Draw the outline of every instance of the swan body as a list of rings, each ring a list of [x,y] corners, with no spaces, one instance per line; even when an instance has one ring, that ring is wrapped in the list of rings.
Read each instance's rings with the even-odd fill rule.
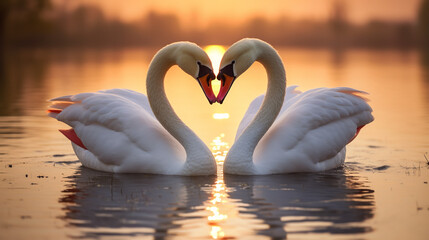
[[[266,68],[268,77],[268,86],[266,94],[258,97],[251,103],[238,129],[235,142],[226,156],[223,172],[232,174],[255,175],[275,174],[297,172],[317,172],[332,169],[340,166],[344,163],[346,152],[346,146],[358,133],[363,126],[373,121],[372,110],[363,97],[358,95],[364,92],[349,88],[320,88],[302,92],[296,90],[296,86],[286,88],[286,76],[282,62],[277,52],[268,44],[258,39],[244,39],[231,46],[224,55],[221,64],[221,70],[218,77],[222,82],[222,87],[218,96],[218,101],[222,102],[236,78],[251,66],[254,61],[259,61]]]
[[[114,89],[103,91],[66,96],[52,99],[53,104],[48,111],[50,116],[71,126],[71,130],[62,131],[72,142],[73,149],[83,165],[96,170],[119,173],[146,173],[172,175],[211,175],[216,173],[216,163],[210,151],[194,132],[187,127],[176,115],[166,97],[163,84],[165,74],[170,67],[177,64],[186,72],[197,79],[204,90],[208,99],[212,104],[214,96],[209,85],[214,76],[211,70],[211,62],[203,50],[194,44],[186,42],[180,42],[166,46],[155,55],[148,70],[147,83],[147,96],[130,90],[122,89]]]

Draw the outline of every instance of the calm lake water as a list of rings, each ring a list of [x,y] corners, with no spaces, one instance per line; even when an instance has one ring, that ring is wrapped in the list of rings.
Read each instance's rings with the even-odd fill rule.
[[[133,174],[114,174],[98,172],[82,167],[73,152],[70,142],[57,131],[67,126],[46,116],[47,99],[68,94],[114,88],[128,88],[145,93],[145,79],[149,62],[157,49],[101,50],[70,50],[22,51],[6,54],[0,65],[0,239],[62,239],[67,238],[102,239],[283,239],[427,239],[429,235],[429,168],[425,155],[429,150],[429,68],[423,64],[418,52],[352,50],[344,52],[333,52],[325,50],[279,49],[286,66],[288,85],[299,85],[301,90],[322,87],[347,86],[367,91],[376,120],[362,130],[359,136],[349,146],[344,168],[321,173],[265,176],[223,176],[221,169],[217,177],[187,177]],[[266,79],[264,70],[260,64],[256,64],[237,80],[223,105],[209,105],[198,84],[177,67],[172,68],[165,78],[167,95],[178,114],[212,149],[221,167],[223,156],[233,142],[236,129],[251,100],[266,90]]]

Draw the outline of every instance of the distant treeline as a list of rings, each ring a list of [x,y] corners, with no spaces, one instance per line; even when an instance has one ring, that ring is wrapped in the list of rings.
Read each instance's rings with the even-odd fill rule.
[[[422,44],[420,29],[429,29],[429,23],[407,22],[391,22],[375,20],[359,25],[348,22],[344,13],[344,6],[339,4],[333,7],[334,11],[330,19],[325,21],[303,20],[291,20],[285,17],[272,20],[262,17],[253,17],[248,19],[241,25],[219,22],[212,22],[203,29],[194,29],[190,26],[183,26],[178,16],[174,14],[168,14],[150,11],[139,20],[134,22],[124,22],[120,20],[106,17],[102,10],[95,6],[83,5],[72,10],[64,10],[59,6],[53,6],[49,0],[35,0],[31,1],[21,0],[1,0],[0,9],[0,31],[1,45],[13,47],[121,47],[148,46],[158,46],[181,40],[193,41],[199,44],[221,44],[228,45],[244,37],[255,37],[263,39],[275,45],[307,47],[342,47],[391,48],[412,48]],[[7,2],[20,2],[21,5],[14,4],[7,5]]]

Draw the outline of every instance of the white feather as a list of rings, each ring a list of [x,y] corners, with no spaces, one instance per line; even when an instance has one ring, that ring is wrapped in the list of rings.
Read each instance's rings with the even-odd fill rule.
[[[267,93],[256,98],[250,105],[238,128],[235,142],[225,159],[224,172],[235,174],[272,174],[298,172],[315,172],[328,170],[341,166],[345,160],[346,146],[356,135],[358,129],[373,121],[372,110],[364,98],[358,95],[367,93],[349,88],[318,88],[303,92],[296,90],[296,86],[286,88],[286,75],[283,63],[280,57],[273,47],[259,39],[243,39],[229,48],[223,57],[221,65],[232,62],[237,64],[237,77],[249,68],[254,61],[259,61],[267,69],[268,83]]]
[[[186,156],[184,149],[161,125],[153,115],[152,111],[147,107],[148,101],[145,95],[129,90],[113,89],[92,93],[82,93],[70,97],[73,104],[63,110],[56,118],[72,127],[83,143],[90,151],[74,145],[74,150],[84,166],[103,171],[122,172],[138,172],[171,174],[178,170],[183,163]]]
[[[373,121],[371,107],[361,98],[351,94],[340,92],[348,88],[318,88],[290,97],[286,98],[280,113],[273,124],[256,146],[253,158],[256,168],[261,173],[311,172],[328,170],[340,166],[345,160],[345,147],[355,135],[357,128],[365,125]]]
[[[188,42],[181,42],[168,45],[159,51],[153,59],[149,68],[146,84],[148,96],[127,89],[113,89],[96,92],[65,96],[52,99],[53,104],[48,111],[50,116],[71,126],[74,131],[63,131],[65,135],[74,141],[73,148],[77,156],[83,165],[90,168],[102,171],[124,173],[146,173],[176,175],[211,175],[216,173],[216,164],[213,156],[208,148],[194,132],[190,129],[178,118],[167,99],[163,88],[165,73],[173,64],[178,64],[180,68],[189,74],[194,74],[198,69],[198,62],[210,67],[210,60],[203,50],[196,45]],[[151,105],[148,99],[152,100]]]

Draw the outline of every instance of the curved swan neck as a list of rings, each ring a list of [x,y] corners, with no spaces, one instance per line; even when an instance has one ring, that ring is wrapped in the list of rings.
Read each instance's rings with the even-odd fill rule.
[[[154,114],[163,127],[183,146],[186,152],[186,161],[183,166],[182,173],[180,174],[189,175],[205,175],[215,173],[214,159],[210,151],[207,147],[190,128],[183,123],[174,111],[166,96],[164,86],[164,80],[166,73],[172,66],[177,64],[176,60],[179,53],[179,48],[186,47],[186,43],[169,45],[160,50],[155,56],[152,61],[149,68],[146,82],[147,94],[151,108]],[[203,172],[202,169],[214,169],[214,172]]]
[[[254,150],[261,139],[274,122],[282,107],[285,95],[286,81],[286,75],[282,61],[276,50],[266,43],[261,41],[255,41],[257,52],[256,61],[260,62],[267,71],[268,83],[266,95],[258,112],[252,121],[238,138],[230,150],[225,163],[225,168],[228,173],[251,174],[255,174],[256,172],[254,168],[253,157]]]

